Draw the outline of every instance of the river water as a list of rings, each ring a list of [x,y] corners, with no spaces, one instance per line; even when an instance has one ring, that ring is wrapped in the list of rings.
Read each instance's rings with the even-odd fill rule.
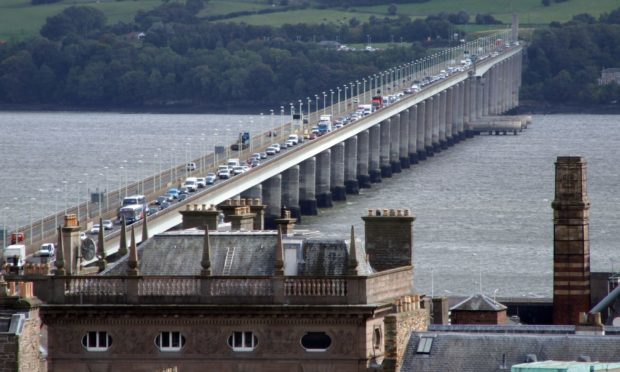
[[[551,296],[553,239],[551,202],[554,196],[554,163],[557,156],[584,156],[588,163],[589,196],[592,204],[590,224],[592,269],[596,271],[610,270],[620,265],[620,260],[614,262],[620,248],[620,222],[615,219],[620,213],[619,177],[620,171],[620,116],[604,115],[534,115],[532,126],[518,136],[479,136],[459,144],[370,189],[366,189],[329,209],[322,209],[318,217],[305,217],[300,227],[319,230],[330,236],[346,236],[353,222],[359,238],[363,235],[362,217],[368,208],[410,208],[416,218],[414,225],[415,288],[421,293],[468,295],[478,291],[497,296]],[[58,210],[77,201],[76,192],[86,198],[86,188],[115,189],[128,179],[132,180],[213,149],[214,145],[234,139],[241,130],[265,130],[272,125],[278,125],[278,117],[223,115],[185,115],[90,113],[0,113],[0,163],[2,186],[0,193],[0,224],[5,218],[10,227]]]

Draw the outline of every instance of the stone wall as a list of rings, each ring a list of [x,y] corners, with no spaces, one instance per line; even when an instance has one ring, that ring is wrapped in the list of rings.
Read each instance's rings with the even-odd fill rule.
[[[19,335],[8,333],[0,334],[0,372],[13,372],[17,371],[32,372],[43,372],[41,361],[39,353],[40,337],[39,332],[41,323],[40,320],[38,310],[32,310],[29,315],[29,319],[26,320]]]
[[[418,308],[413,310],[405,311],[386,316],[384,321],[385,333],[385,357],[383,363],[383,372],[396,372],[400,371],[403,361],[408,341],[412,331],[418,332],[425,331],[429,323],[429,317],[428,310]]]
[[[12,372],[17,371],[17,359],[18,341],[18,337],[13,334],[8,334],[0,334],[0,372]]]

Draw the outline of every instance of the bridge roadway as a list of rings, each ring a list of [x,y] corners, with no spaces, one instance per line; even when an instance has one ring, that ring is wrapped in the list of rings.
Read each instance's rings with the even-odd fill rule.
[[[439,151],[436,135],[445,133],[436,133],[439,119],[451,121],[444,130],[449,131],[452,125],[454,142],[458,142],[471,127],[468,123],[487,115],[500,114],[518,104],[518,88],[520,84],[520,69],[522,46],[515,46],[496,56],[477,62],[474,68],[453,74],[426,87],[416,94],[406,96],[401,100],[330,133],[311,141],[307,141],[272,160],[247,172],[215,185],[203,192],[193,195],[184,201],[148,218],[148,231],[150,235],[166,231],[182,223],[179,211],[187,209],[187,205],[216,205],[228,199],[234,198],[252,188],[265,183],[289,169],[323,153],[362,133],[371,133],[372,128],[385,123],[417,105],[427,102],[427,114],[422,119],[426,127],[425,144],[428,148],[430,125],[433,133],[431,148]],[[106,236],[105,244],[107,256],[118,251],[120,233],[116,231]],[[461,90],[453,90],[457,94],[449,96],[453,107],[448,107],[444,97],[446,91],[461,86]],[[142,221],[134,224],[136,239],[139,243],[142,239]],[[504,66],[501,75],[495,74],[494,69],[498,66]],[[318,188],[320,163],[317,158],[316,167]],[[403,146],[392,141],[391,146],[393,150]],[[438,107],[431,110],[433,97]],[[400,131],[394,138],[399,143]],[[390,143],[380,143],[384,147],[390,147]],[[440,109],[448,112],[448,119]],[[458,97],[463,94],[471,97]],[[368,151],[373,156],[371,147]],[[503,99],[509,102],[498,102]]]

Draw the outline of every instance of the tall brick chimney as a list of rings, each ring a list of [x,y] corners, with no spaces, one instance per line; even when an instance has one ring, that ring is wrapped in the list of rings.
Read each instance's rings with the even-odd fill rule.
[[[61,238],[63,243],[64,265],[67,275],[78,275],[78,265],[77,258],[80,254],[79,250],[81,246],[80,231],[79,222],[75,214],[69,214],[64,216],[64,224],[61,229]]]
[[[553,319],[554,324],[579,324],[580,318],[580,313],[590,311],[590,258],[589,235],[589,212],[590,204],[587,193],[586,160],[581,157],[558,157],[556,162],[555,187],[555,198],[551,205],[554,211],[554,250]]]
[[[413,237],[412,226],[415,219],[408,209],[368,209],[368,215],[361,218],[365,221],[365,246],[366,252],[369,256],[370,264],[378,271],[382,271],[399,267],[412,265],[413,247]]]

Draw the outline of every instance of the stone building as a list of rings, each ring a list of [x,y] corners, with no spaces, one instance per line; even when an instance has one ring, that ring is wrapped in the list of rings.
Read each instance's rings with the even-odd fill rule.
[[[614,82],[617,84],[620,84],[620,68],[606,68],[608,69],[603,69],[601,73],[601,78],[599,82],[600,85],[603,85],[608,84]]]
[[[426,330],[429,317],[427,304],[413,290],[413,266],[411,260],[393,262],[377,243],[373,245],[373,254],[367,255],[364,242],[356,239],[352,228],[349,239],[325,239],[316,234],[303,234],[292,229],[293,220],[286,212],[278,222],[279,231],[211,231],[195,227],[156,235],[137,247],[132,230],[128,255],[114,265],[110,263],[100,275],[72,276],[64,272],[62,256],[55,275],[36,279],[36,293],[45,303],[41,308],[41,317],[48,330],[48,371],[338,371],[399,370],[411,330]],[[412,257],[413,245],[411,230],[414,218],[408,210],[374,210],[369,210],[367,224],[388,222],[386,231],[396,230],[407,232],[397,245],[389,245],[398,257]],[[213,207],[193,207],[190,226],[207,226],[204,219],[214,218]],[[248,208],[239,208],[235,214],[253,218]],[[243,222],[236,226],[250,226]]]

